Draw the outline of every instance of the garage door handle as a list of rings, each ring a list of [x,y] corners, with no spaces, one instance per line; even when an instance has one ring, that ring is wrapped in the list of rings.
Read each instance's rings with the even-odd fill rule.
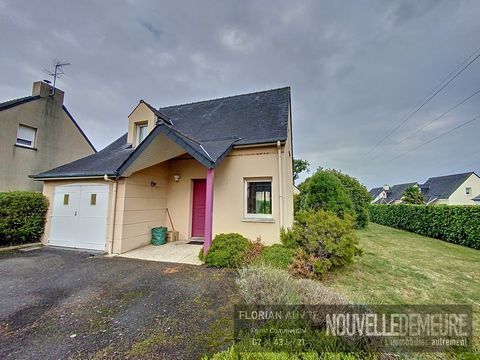
[[[75,211],[75,215],[73,216],[77,216],[77,211]]]

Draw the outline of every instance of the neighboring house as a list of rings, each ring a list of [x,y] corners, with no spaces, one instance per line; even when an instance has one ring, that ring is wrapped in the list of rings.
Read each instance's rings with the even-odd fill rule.
[[[370,195],[372,200],[371,201],[372,204],[386,204],[387,191],[391,188],[387,185],[385,185],[381,187],[372,188],[369,192]]]
[[[29,176],[95,153],[95,149],[63,104],[64,92],[58,89],[53,93],[53,87],[44,82],[34,82],[31,96],[0,103],[0,191],[21,190],[31,190],[42,191],[42,183],[34,182]]]
[[[421,190],[427,204],[468,205],[473,205],[476,203],[473,199],[480,195],[480,178],[475,172],[466,172],[468,173],[457,174],[430,178],[421,186]]]
[[[213,235],[221,233],[237,232],[253,240],[258,238],[267,244],[278,242],[281,227],[290,227],[293,222],[293,165],[290,87],[156,109],[142,100],[128,117],[128,132],[98,153],[34,176],[36,180],[44,180],[44,194],[51,200],[43,242],[53,245],[102,250],[111,253],[123,253],[150,243],[152,227],[164,226],[179,231],[180,239],[200,238],[208,249]]]
[[[412,182],[413,183],[398,184],[391,187],[386,185],[386,186],[371,189],[370,192],[372,199],[371,204],[395,204],[402,203],[403,196],[405,192],[405,190],[411,187],[418,187],[418,183]]]

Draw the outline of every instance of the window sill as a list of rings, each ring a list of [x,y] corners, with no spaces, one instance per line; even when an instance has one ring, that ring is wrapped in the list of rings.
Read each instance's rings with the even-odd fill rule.
[[[264,223],[275,223],[275,220],[272,218],[260,218],[248,217],[244,217],[242,220],[242,222],[247,222]]]
[[[37,148],[28,146],[27,145],[15,144],[13,145],[16,147],[18,147],[32,150],[37,151]]]

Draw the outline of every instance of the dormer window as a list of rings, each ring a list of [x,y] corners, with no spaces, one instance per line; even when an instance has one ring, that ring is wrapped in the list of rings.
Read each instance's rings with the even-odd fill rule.
[[[146,138],[148,134],[147,127],[148,126],[145,122],[144,124],[137,124],[136,126],[137,142],[137,146]]]

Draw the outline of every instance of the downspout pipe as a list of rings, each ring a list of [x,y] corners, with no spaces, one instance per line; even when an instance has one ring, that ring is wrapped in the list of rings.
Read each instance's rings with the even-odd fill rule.
[[[106,175],[105,173],[104,178],[105,181],[113,183],[113,187],[111,203],[111,207],[110,220],[111,218],[108,240],[108,255],[111,255],[113,252],[114,232],[115,228],[115,222],[117,202],[117,195],[118,181],[117,179],[113,180],[109,178],[107,174]]]
[[[282,173],[283,175],[282,168],[281,146],[281,142],[277,140],[277,149],[278,171],[278,175],[279,197],[279,220],[280,228],[283,228],[283,178]]]

